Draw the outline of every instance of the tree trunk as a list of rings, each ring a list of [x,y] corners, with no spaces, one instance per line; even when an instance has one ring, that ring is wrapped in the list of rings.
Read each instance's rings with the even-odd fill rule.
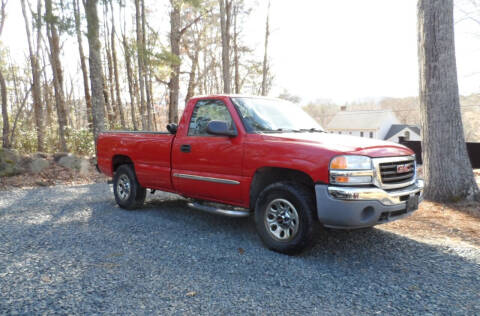
[[[127,70],[127,74],[128,86],[130,98],[131,116],[133,128],[134,130],[138,130],[138,128],[135,116],[135,96],[134,89],[133,74],[131,62],[130,46],[129,48],[127,41],[126,36],[127,35],[123,34],[123,42],[125,61]]]
[[[240,94],[240,84],[239,63],[238,42],[237,20],[239,12],[239,8],[238,4],[235,4],[234,7],[234,13],[233,11],[234,17],[233,41],[234,57],[234,72],[235,70],[234,78],[235,92],[236,94]]]
[[[264,54],[263,64],[262,75],[262,86],[261,95],[265,97],[268,93],[268,42],[270,33],[269,20],[270,5],[270,1],[269,0],[268,5],[266,23],[265,33]]]
[[[105,80],[107,79],[104,76],[103,81],[103,95],[105,108],[104,111],[108,115],[106,115],[108,122],[109,129],[110,128],[114,128],[115,124],[114,114],[111,106],[111,102],[110,95],[108,89],[108,85]],[[108,68],[104,71],[108,72]]]
[[[42,90],[43,96],[42,101],[45,105],[45,126],[49,128],[50,128],[51,125],[53,120],[53,109],[51,97],[52,93],[51,94],[51,89],[47,76],[47,63],[45,57],[45,52],[46,51],[42,50],[42,56],[41,54],[42,59],[41,76],[43,79],[42,83],[41,81],[42,86]],[[40,60],[40,55],[39,58]]]
[[[0,91],[1,99],[2,117],[3,121],[2,138],[2,144],[3,148],[10,148],[10,142],[9,133],[10,129],[9,122],[7,104],[7,92],[6,83],[3,74],[0,69]],[[6,15],[5,10],[6,5],[6,1],[1,1],[0,24],[0,35],[2,33]]]
[[[196,71],[198,66],[199,56],[199,44],[195,42],[195,51],[192,62],[191,70],[189,74],[189,78],[187,92],[185,99],[185,103],[186,105],[189,100],[194,94],[194,92],[196,84]]]
[[[0,70],[0,87],[1,101],[2,113],[3,125],[2,134],[2,144],[3,148],[10,148],[11,144],[10,143],[9,133],[10,129],[9,122],[7,106],[7,90],[5,80],[2,72]],[[6,15],[5,11],[6,1],[1,1],[0,24],[0,35],[2,33]]]
[[[7,90],[5,80],[2,72],[0,70],[0,84],[1,100],[3,124],[2,144],[3,148],[10,148],[9,135],[10,128],[7,107]]]
[[[88,78],[88,73],[86,63],[86,58],[84,54],[82,38],[81,30],[80,9],[79,4],[79,0],[74,0],[74,5],[73,3],[74,9],[75,23],[76,35],[78,44],[80,60],[82,74],[83,76],[83,82],[85,98],[86,105],[87,115],[88,128],[93,131],[92,107],[90,91],[89,83]]]
[[[37,28],[36,49],[34,52],[31,36],[29,22],[25,5],[25,0],[21,0],[21,5],[25,23],[31,68],[32,72],[32,88],[33,106],[35,118],[37,139],[37,149],[40,153],[44,151],[44,137],[45,133],[44,116],[42,102],[40,73],[39,56],[40,50],[41,32],[39,28]],[[41,1],[37,0],[37,12],[41,12]],[[39,25],[37,22],[33,25]]]
[[[180,63],[175,62],[172,66],[169,84],[168,83],[169,91],[169,115],[168,119],[169,123],[178,123],[178,101],[179,95],[180,77]],[[170,36],[171,54],[174,56],[180,57],[180,40],[181,36],[180,31],[180,9],[179,5],[176,0],[171,0],[172,10],[170,16],[170,25],[171,27]]]
[[[230,35],[231,13],[231,8],[232,4],[231,0],[219,0],[220,6],[221,33],[222,41],[222,63],[223,75],[224,93],[231,93],[231,86],[230,63]]]
[[[146,96],[147,123],[147,129],[152,131],[152,97],[148,86],[149,78],[149,68],[150,66],[147,58],[146,35],[146,31],[145,24],[146,26],[145,17],[145,5],[144,0],[141,0],[141,16],[142,38],[142,42],[143,54],[142,58],[143,66],[143,80],[145,88]]]
[[[135,0],[136,18],[136,28],[137,44],[138,70],[138,75],[140,94],[140,112],[142,125],[142,129],[144,130],[148,129],[147,121],[146,117],[145,100],[145,92],[144,69],[144,54],[145,54],[142,31],[141,13],[141,9],[140,0]]]
[[[114,79],[112,58],[110,46],[110,36],[109,38],[110,31],[108,23],[108,7],[106,4],[104,7],[104,33],[105,51],[107,63],[106,76],[107,83],[104,83],[107,93],[106,102],[109,115],[110,125],[112,127],[116,127],[119,120],[118,108],[116,104],[114,89]]]
[[[20,117],[21,113],[23,113],[23,109],[24,109],[27,102],[26,102],[29,96],[31,89],[32,91],[32,86],[30,86],[30,88],[26,91],[18,109],[14,119],[13,126],[10,133],[10,145],[13,145],[15,142],[15,133],[17,126],[18,121]]]
[[[117,105],[119,112],[120,117],[120,121],[122,129],[125,129],[126,127],[125,117],[122,105],[121,98],[119,83],[119,77],[117,59],[115,41],[115,26],[113,6],[112,2],[110,2],[112,18],[111,23],[112,21],[111,40],[111,49],[113,65],[114,75],[114,79],[116,94],[116,99]]]
[[[423,141],[422,148],[424,177],[426,182],[425,197],[431,200],[443,202],[450,201],[457,201],[465,198],[472,199],[475,195],[478,199],[478,187],[475,181],[470,161],[467,152],[464,137],[459,100],[454,40],[453,0],[418,0],[418,48],[420,80],[420,101],[422,117],[422,131]]]
[[[147,77],[147,90],[149,94],[150,101],[151,115],[152,116],[151,119],[152,128],[156,131],[158,131],[157,123],[156,118],[154,107],[153,91],[153,87],[152,78],[151,69],[149,69]]]
[[[50,48],[50,56],[52,71],[54,79],[55,98],[59,127],[60,149],[62,151],[68,151],[67,147],[65,131],[67,124],[67,120],[65,102],[65,98],[63,86],[63,72],[60,57],[60,48],[58,31],[54,21],[53,22],[52,0],[45,0],[46,6],[46,12],[47,20],[46,24],[47,32]]]
[[[105,123],[104,122],[104,106],[103,83],[103,71],[100,52],[101,48],[99,37],[99,24],[97,10],[97,0],[85,0],[84,4],[86,13],[88,28],[89,57],[90,77],[92,92],[92,108],[95,143],[100,132],[104,130]]]

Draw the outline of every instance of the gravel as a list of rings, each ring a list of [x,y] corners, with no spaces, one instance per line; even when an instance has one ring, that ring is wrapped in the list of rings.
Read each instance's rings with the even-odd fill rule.
[[[104,183],[73,187],[56,187],[0,192],[0,314],[205,314],[334,314],[338,315],[379,314],[388,315],[439,314],[480,315],[480,249],[473,246],[440,246],[421,242],[377,228],[363,231],[322,231],[317,233],[315,246],[298,256],[286,256],[265,249],[256,235],[252,219],[232,219],[204,213],[187,207],[184,200],[174,195],[162,193],[151,194],[142,210],[126,211],[115,206],[111,187]]]

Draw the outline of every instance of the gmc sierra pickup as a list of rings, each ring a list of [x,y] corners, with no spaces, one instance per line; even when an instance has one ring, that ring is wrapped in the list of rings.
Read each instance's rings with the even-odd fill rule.
[[[152,132],[104,132],[99,135],[97,143],[97,158],[99,170],[112,178],[115,199],[119,206],[126,209],[139,208],[144,202],[147,189],[177,193],[190,199],[190,206],[206,211],[232,216],[254,216],[258,234],[268,248],[285,253],[298,252],[310,243],[316,221],[326,227],[348,229],[369,227],[404,217],[416,210],[422,198],[424,181],[417,179],[415,156],[411,150],[399,144],[372,139],[328,133],[299,107],[286,101],[271,98],[228,95],[193,97],[188,103],[179,124],[168,124],[168,133]]]

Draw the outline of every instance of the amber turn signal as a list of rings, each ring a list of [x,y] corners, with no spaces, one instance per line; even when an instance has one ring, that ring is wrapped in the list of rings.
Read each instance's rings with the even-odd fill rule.
[[[331,169],[347,169],[347,160],[345,156],[340,156],[336,157],[331,161],[330,166]],[[347,180],[348,182],[348,178],[346,178]]]
[[[338,183],[348,183],[349,181],[349,177],[340,176],[336,176],[338,177],[335,177],[335,182]]]

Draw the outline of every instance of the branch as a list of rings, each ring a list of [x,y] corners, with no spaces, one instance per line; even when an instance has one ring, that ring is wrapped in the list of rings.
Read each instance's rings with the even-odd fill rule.
[[[179,33],[180,33],[180,37],[193,25],[195,24],[203,17],[208,13],[211,11],[208,11],[204,13],[197,17],[191,22],[185,26],[185,27],[181,29]]]
[[[0,35],[2,34],[5,21],[6,16],[5,11],[6,6],[8,2],[8,0],[2,0],[1,3],[1,10],[0,14],[1,18],[0,25]]]
[[[456,24],[461,22],[465,20],[471,20],[478,24],[480,24],[480,20],[474,17],[473,17],[471,12],[468,12],[457,6],[457,8],[460,12],[464,14],[464,17],[463,17],[454,24]]]
[[[161,79],[160,78],[158,75],[154,75],[156,81],[160,83],[168,86],[169,84],[170,83]]]
[[[32,89],[32,85],[31,84],[28,90],[27,90],[21,103],[21,105],[17,112],[15,116],[14,123],[11,132],[10,138],[10,142],[13,143],[14,139],[15,132],[20,114],[21,114],[26,104],[26,102],[30,93]]]

